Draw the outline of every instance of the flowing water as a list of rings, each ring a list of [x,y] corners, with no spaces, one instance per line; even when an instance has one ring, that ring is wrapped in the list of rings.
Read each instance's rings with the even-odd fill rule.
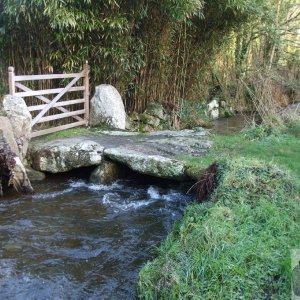
[[[245,114],[245,115],[241,114],[237,114],[237,115],[227,118],[220,118],[213,121],[213,125],[212,132],[214,133],[226,135],[241,131],[243,129],[251,124],[253,117],[250,115]]]
[[[190,198],[175,186],[171,186],[167,183],[159,185],[153,185],[133,179],[121,180],[109,185],[92,184],[82,179],[55,176],[46,181],[35,185],[35,195],[28,196],[7,195],[0,203],[0,299],[136,299],[135,287],[139,270],[150,259],[154,257],[154,247],[159,245],[170,231],[175,220],[181,217],[183,210]]]

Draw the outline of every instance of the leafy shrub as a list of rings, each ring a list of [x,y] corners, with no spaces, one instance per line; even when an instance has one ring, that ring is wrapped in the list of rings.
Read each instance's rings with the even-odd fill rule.
[[[246,137],[251,140],[257,140],[265,138],[271,136],[280,136],[282,133],[282,128],[273,127],[268,125],[260,124],[262,125],[256,125],[249,128],[247,128],[243,131]]]
[[[91,88],[103,82],[115,85],[126,99],[126,106],[129,111],[143,111],[148,102],[163,99],[170,101],[186,98],[196,99],[190,95],[200,94],[199,74],[203,67],[214,60],[214,56],[233,31],[238,30],[239,25],[259,17],[267,1],[257,0],[250,1],[240,0],[211,1],[195,0],[132,1],[106,0],[93,1],[89,0],[48,1],[34,0],[2,0],[0,7],[0,57],[5,57],[5,61],[14,63],[17,74],[60,72],[72,72],[81,69],[82,64],[87,60],[91,66]]]
[[[0,98],[1,98],[6,94],[8,93],[6,86],[2,85],[0,85]]]
[[[287,133],[288,133],[295,136],[295,137],[300,138],[300,121],[299,119],[297,120],[292,120],[287,123]]]
[[[191,128],[199,126],[202,127],[209,127],[210,125],[210,121],[209,117],[205,114],[206,109],[205,104],[204,104],[200,102],[190,102],[182,100],[180,109],[178,113],[180,120],[180,127],[183,128]]]
[[[251,140],[260,140],[269,137],[279,137],[283,135],[284,134],[288,134],[292,135],[296,137],[300,137],[300,119],[296,117],[292,117],[294,118],[287,118],[287,119],[283,121],[284,120],[278,121],[281,119],[278,119],[277,124],[277,126],[272,126],[265,124],[255,125],[251,127],[247,128],[243,130],[245,137]]]

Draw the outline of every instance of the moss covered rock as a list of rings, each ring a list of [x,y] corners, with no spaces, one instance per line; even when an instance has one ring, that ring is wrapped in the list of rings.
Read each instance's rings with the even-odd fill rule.
[[[174,159],[169,158],[158,155],[150,155],[145,153],[139,152],[121,147],[117,148],[107,149],[104,152],[105,156],[109,157],[112,160],[122,163],[126,165],[131,169],[137,172],[148,175],[161,178],[177,180],[181,180],[185,175],[185,167],[183,163]]]
[[[120,177],[120,167],[115,163],[110,161],[104,160],[103,160],[99,166],[93,171],[90,177],[90,181],[94,183],[103,184],[109,184],[116,180]]]
[[[76,168],[97,165],[101,163],[104,148],[96,142],[89,140],[83,140],[79,138],[68,138],[70,139],[57,140],[48,142],[48,143],[36,145],[31,149],[32,164],[33,168],[39,171],[54,173],[66,172]]]
[[[151,102],[147,105],[145,112],[147,114],[153,116],[162,120],[164,119],[164,109],[162,105],[163,104]]]

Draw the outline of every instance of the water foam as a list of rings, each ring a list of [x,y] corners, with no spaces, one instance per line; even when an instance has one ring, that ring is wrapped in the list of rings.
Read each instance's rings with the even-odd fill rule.
[[[169,190],[168,193],[162,196],[162,199],[169,202],[177,202],[179,200],[183,201],[183,200],[187,201],[186,200],[190,198],[190,197],[185,195],[180,192],[173,190]]]
[[[67,189],[60,191],[55,192],[45,193],[36,194],[31,197],[34,199],[50,199],[55,198],[62,195],[72,192],[73,188],[67,188]]]
[[[161,197],[158,189],[152,186],[150,186],[147,191],[147,193],[151,199],[161,199]]]
[[[115,203],[116,201],[116,199],[120,199],[120,195],[117,193],[108,193],[104,195],[102,201],[103,204],[108,204]]]
[[[74,181],[71,180],[69,183],[70,187],[77,189],[80,188],[85,188],[94,191],[107,191],[116,189],[120,189],[124,186],[117,181],[110,184],[109,185],[92,183],[87,183],[82,180]]]
[[[75,188],[80,188],[85,187],[87,186],[86,182],[82,180],[78,180],[76,181],[70,180],[69,183],[70,187]]]
[[[140,208],[148,206],[156,201],[150,200],[143,200],[138,202],[133,202],[121,204],[117,204],[115,207],[114,205],[112,206],[116,209],[114,211],[116,212],[121,211],[136,210]]]
[[[89,184],[88,187],[90,190],[97,191],[106,191],[119,189],[123,188],[123,185],[122,185],[117,182],[115,182],[109,185],[97,184]]]
[[[131,199],[123,200],[120,194],[111,192],[104,195],[102,201],[103,204],[111,208],[116,212],[132,210],[136,210],[142,207],[148,206],[149,205],[155,202],[156,201],[152,199],[148,200],[135,200]]]

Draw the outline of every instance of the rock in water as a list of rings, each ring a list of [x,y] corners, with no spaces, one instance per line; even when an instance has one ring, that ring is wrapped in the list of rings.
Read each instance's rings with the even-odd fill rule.
[[[31,182],[33,182],[42,181],[46,179],[46,177],[45,173],[35,170],[31,167],[27,165],[25,166],[27,175]]]
[[[136,172],[156,177],[177,180],[185,180],[187,173],[186,174],[185,162],[176,160],[176,156],[201,156],[207,154],[213,143],[206,138],[208,131],[198,128],[193,130],[171,131],[165,131],[153,132],[149,134],[141,134],[134,132],[116,131],[101,131],[96,134],[92,133],[85,135],[36,144],[32,144],[30,148],[30,156],[32,163],[32,167],[36,170],[55,173],[62,172],[85,166],[99,166],[91,178],[92,182],[105,183],[102,181],[118,179],[116,166],[113,167],[111,161],[116,162],[121,173],[121,176],[130,169]],[[106,158],[111,163],[104,163]],[[119,167],[123,164],[129,168]]]
[[[210,116],[214,119],[220,118],[219,117],[219,104],[217,100],[218,99],[213,99],[208,105],[208,112]]]
[[[94,96],[91,100],[90,109],[90,125],[95,126],[105,124],[113,128],[121,129],[125,129],[126,123],[126,115],[124,105],[121,96],[117,90],[113,86],[105,84],[103,84],[96,87],[96,91]]]
[[[8,118],[3,116],[0,116],[0,128],[1,138],[5,140],[5,141],[9,146],[11,151],[15,153],[17,155],[19,155],[19,151],[18,146],[15,140],[13,132],[13,129]]]
[[[13,185],[17,192],[24,193],[33,192],[33,189],[27,176],[26,171],[18,155],[18,147],[14,139],[13,132],[12,128],[9,121],[7,117],[0,117],[0,195],[4,194],[3,193],[3,185]]]
[[[13,130],[13,134],[18,146],[19,152],[19,156],[22,161],[25,158],[28,147],[28,144],[30,139],[32,118],[27,106],[25,102],[22,98],[16,96],[6,95],[3,100],[3,110],[10,122]]]
[[[92,173],[90,177],[90,181],[94,183],[101,184],[109,184],[116,180],[120,177],[120,168],[116,163],[105,160],[101,162],[101,163]]]

